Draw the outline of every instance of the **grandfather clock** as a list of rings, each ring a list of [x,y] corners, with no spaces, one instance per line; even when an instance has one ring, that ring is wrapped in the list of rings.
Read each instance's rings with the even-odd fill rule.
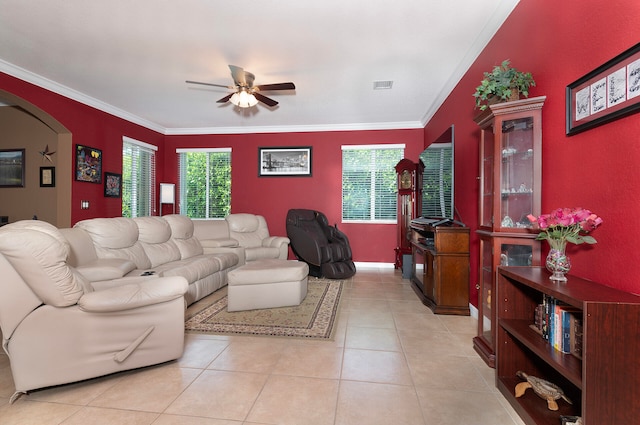
[[[405,158],[398,162],[395,168],[397,175],[397,186],[398,190],[397,211],[398,228],[397,233],[398,238],[397,241],[398,245],[395,249],[396,254],[394,267],[403,271],[403,256],[406,255],[410,258],[412,253],[410,241],[411,235],[410,223],[412,219],[421,216],[422,210],[422,186],[424,166],[421,160],[415,163]]]

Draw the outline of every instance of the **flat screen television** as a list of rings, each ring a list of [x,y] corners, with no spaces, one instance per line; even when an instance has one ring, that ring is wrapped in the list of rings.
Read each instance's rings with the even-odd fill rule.
[[[424,163],[422,204],[422,217],[435,217],[446,218],[455,220],[454,190],[454,125],[451,125],[446,131],[432,142],[420,155],[420,160]]]

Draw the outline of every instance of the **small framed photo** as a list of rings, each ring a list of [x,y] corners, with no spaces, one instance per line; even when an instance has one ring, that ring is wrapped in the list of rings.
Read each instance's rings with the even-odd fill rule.
[[[95,183],[102,183],[102,151],[98,149],[78,144],[76,145],[75,158],[75,180],[79,181]]]
[[[104,191],[104,196],[107,197],[120,198],[122,193],[122,175],[115,173],[105,172]]]
[[[578,423],[578,420],[581,418],[578,416],[571,416],[561,415],[560,417],[562,425],[573,425]]]
[[[40,187],[55,187],[55,167],[40,167]]]
[[[259,176],[312,176],[312,147],[286,147],[262,148],[259,148]]]
[[[4,149],[0,151],[0,187],[25,187],[25,149]]]

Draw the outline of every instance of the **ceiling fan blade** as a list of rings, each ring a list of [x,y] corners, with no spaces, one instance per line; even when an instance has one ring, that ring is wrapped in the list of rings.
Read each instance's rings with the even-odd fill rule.
[[[262,91],[279,90],[295,90],[295,84],[292,82],[287,82],[283,83],[267,84],[262,84],[255,87]]]
[[[230,86],[217,84],[201,82],[187,80],[184,82],[191,84],[196,84],[210,86],[219,87],[231,89],[235,88]]]
[[[257,92],[252,93],[256,98],[256,99],[265,104],[268,106],[272,107],[278,105],[278,102],[261,94]]]
[[[243,69],[243,68],[233,65],[229,65],[231,72],[232,77],[236,86],[241,86],[246,88],[247,84],[245,77],[245,73]]]
[[[247,85],[247,87],[252,88],[254,83],[255,77],[255,75],[254,74],[247,71],[244,72],[245,76],[245,81]]]
[[[232,93],[218,100],[217,103],[224,103],[228,102],[233,95],[236,93]]]

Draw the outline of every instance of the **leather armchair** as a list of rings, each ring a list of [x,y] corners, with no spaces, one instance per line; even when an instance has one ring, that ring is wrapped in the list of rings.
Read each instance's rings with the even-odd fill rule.
[[[246,262],[262,259],[287,259],[288,255],[289,239],[282,236],[270,236],[266,221],[263,216],[244,213],[226,215],[225,220],[228,225],[230,238],[237,241],[239,246],[244,248]]]
[[[0,228],[0,323],[2,334],[2,346],[8,356],[16,391],[10,401],[14,401],[21,394],[34,389],[73,382],[172,360],[182,356],[184,340],[184,294],[188,287],[184,277],[140,277],[119,279],[120,285],[95,291],[92,284],[67,263],[69,244],[57,228],[43,221],[21,221]]]
[[[298,259],[307,263],[310,269],[309,273],[313,276],[337,279],[349,278],[355,274],[356,269],[352,259],[352,253],[348,237],[335,226],[330,226],[325,215],[320,211],[301,209],[290,209],[287,215],[286,227],[292,250]]]

